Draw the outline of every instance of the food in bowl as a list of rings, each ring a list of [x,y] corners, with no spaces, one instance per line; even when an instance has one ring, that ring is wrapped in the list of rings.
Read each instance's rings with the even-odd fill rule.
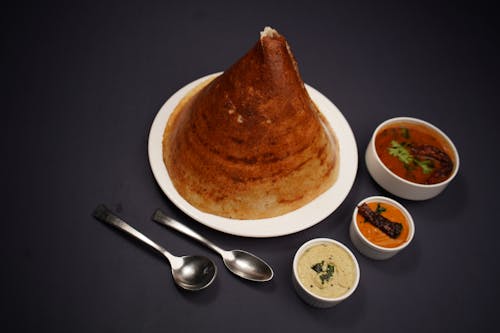
[[[336,244],[322,243],[311,247],[304,252],[300,258],[298,264],[298,276],[301,283],[311,292],[319,296],[333,298],[339,297],[345,294],[353,287],[356,277],[356,271],[353,259],[343,248]]]
[[[312,305],[320,307],[325,307],[335,305],[348,297],[353,293],[357,286],[359,281],[359,267],[356,259],[350,250],[341,243],[331,239],[323,238],[318,238],[310,241],[301,246],[295,255],[293,264],[294,278],[294,284],[299,295],[307,302]]]
[[[400,246],[408,240],[409,228],[407,219],[401,210],[394,205],[387,202],[376,201],[368,202],[364,202],[357,207],[356,224],[360,231],[367,240],[379,246],[389,248],[394,248]]]
[[[339,151],[334,133],[309,96],[299,73],[296,61],[285,38],[275,30],[268,27],[261,33],[260,38],[252,49],[222,74],[203,83],[185,96],[175,109],[167,123],[163,139],[163,159],[170,178],[177,192],[194,207],[204,212],[233,219],[260,219],[282,215],[304,206],[326,191],[335,183],[338,172]]]
[[[355,207],[352,218],[349,231],[350,237],[354,245],[361,253],[370,258],[379,260],[388,259],[407,247],[414,237],[415,229],[413,220],[408,210],[395,200],[382,196],[373,196],[363,200]]]
[[[366,149],[365,158],[367,168],[371,176],[382,188],[399,197],[412,200],[426,200],[434,197],[443,191],[457,174],[459,167],[459,158],[457,150],[451,140],[439,129],[426,121],[409,117],[397,117],[385,121],[376,128]]]
[[[397,175],[407,180],[421,184],[434,184],[439,183],[447,179],[451,176],[454,167],[453,154],[453,150],[442,135],[426,125],[407,121],[401,121],[392,123],[380,129],[377,133],[375,139],[375,146],[377,154],[383,163],[393,172]]]

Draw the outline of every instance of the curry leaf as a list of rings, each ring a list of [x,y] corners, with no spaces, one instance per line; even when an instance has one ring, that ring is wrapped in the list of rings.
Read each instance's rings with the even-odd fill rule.
[[[327,267],[327,269],[325,273],[320,275],[320,279],[322,284],[324,284],[325,280],[327,283],[331,278],[333,276],[334,270],[334,266],[330,264],[328,264]]]
[[[382,213],[386,211],[387,209],[384,207],[379,203],[377,203],[377,205],[375,213],[380,215]]]
[[[311,265],[311,269],[313,269],[316,273],[320,273],[324,270],[322,268],[323,264],[323,260],[321,263],[317,263],[312,266]]]

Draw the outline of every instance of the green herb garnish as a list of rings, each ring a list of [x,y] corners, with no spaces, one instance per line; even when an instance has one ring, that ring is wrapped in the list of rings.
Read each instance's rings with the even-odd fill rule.
[[[322,263],[316,263],[315,265],[311,266],[311,270],[312,268],[317,273],[321,273],[323,271],[322,267],[324,263],[324,261],[320,262]]]
[[[429,160],[420,161],[416,159],[415,158],[414,163],[415,163],[422,168],[422,170],[424,174],[428,174],[432,172],[434,167],[433,161]]]
[[[410,137],[409,131],[408,128],[403,128],[405,127],[401,128],[401,132],[402,136],[406,139],[409,139]]]
[[[325,273],[320,275],[320,278],[323,285],[325,281],[328,282],[333,275],[334,271],[334,266],[330,264],[328,264],[327,267],[327,269]]]
[[[401,144],[394,140],[392,140],[391,143],[391,147],[388,148],[389,152],[390,155],[396,157],[402,162],[406,165],[408,165],[413,161],[413,157],[406,147],[405,148],[406,144],[404,143]]]
[[[333,275],[334,271],[334,266],[331,264],[327,264],[326,270],[323,270],[324,262],[325,261],[321,261],[321,263],[317,263],[311,267],[316,273],[320,274],[319,276],[322,284],[329,281]]]
[[[382,204],[378,203],[377,204],[377,205],[375,213],[380,215],[382,213],[386,211],[387,209],[384,207],[380,205]]]
[[[398,158],[404,165],[407,170],[411,171],[412,167],[412,163],[422,168],[423,174],[428,174],[432,172],[434,167],[432,160],[425,160],[421,161],[413,157],[413,156],[406,147],[409,145],[403,142],[401,144],[394,140],[392,140],[391,145],[388,149],[390,155]]]

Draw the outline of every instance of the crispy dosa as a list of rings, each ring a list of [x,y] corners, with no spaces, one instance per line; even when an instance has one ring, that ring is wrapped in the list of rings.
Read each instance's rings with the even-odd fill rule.
[[[163,158],[170,178],[179,194],[193,206],[204,212],[233,219],[263,219],[281,215],[302,207],[331,187],[336,180],[338,164],[338,149],[334,134],[309,96],[299,73],[296,61],[285,38],[273,29],[266,27],[254,47],[222,74],[201,84],[185,96],[175,109],[166,126],[163,139]]]

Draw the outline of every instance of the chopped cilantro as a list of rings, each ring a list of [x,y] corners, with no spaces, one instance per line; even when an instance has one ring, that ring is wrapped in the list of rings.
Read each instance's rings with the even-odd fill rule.
[[[392,140],[391,145],[388,149],[390,155],[398,158],[403,163],[405,168],[410,171],[412,170],[412,163],[422,168],[423,174],[428,174],[433,171],[434,165],[431,160],[424,160],[422,161],[415,158],[413,156],[407,148],[407,144],[403,142],[401,144],[394,140]]]
[[[428,174],[432,172],[434,166],[432,161],[430,160],[418,161],[420,160],[415,159],[414,161],[417,165],[421,167],[424,174]]]
[[[392,140],[391,143],[391,147],[388,148],[389,152],[390,155],[396,157],[402,162],[406,165],[408,165],[413,161],[413,157],[410,153],[406,148],[404,143],[402,144],[401,144],[394,140]]]

